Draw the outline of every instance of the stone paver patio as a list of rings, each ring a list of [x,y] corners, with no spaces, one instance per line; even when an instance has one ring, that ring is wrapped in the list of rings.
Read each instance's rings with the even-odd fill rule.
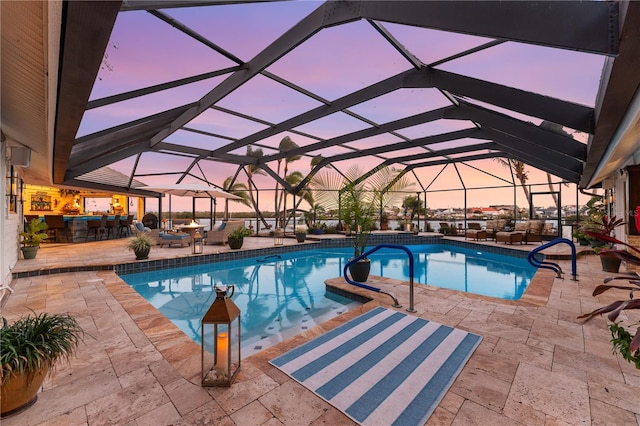
[[[373,301],[280,344],[243,360],[240,376],[231,388],[203,388],[199,386],[200,348],[111,271],[84,271],[20,278],[11,282],[15,292],[4,299],[2,315],[12,320],[32,309],[36,311],[67,312],[77,317],[89,335],[69,365],[59,364],[55,374],[46,381],[37,403],[24,412],[2,420],[2,425],[183,425],[348,425],[354,422],[271,365],[268,360],[378,305],[390,307],[389,296],[373,297]],[[427,423],[431,425],[584,425],[640,425],[640,371],[611,353],[610,336],[603,317],[584,323],[575,317],[627,294],[606,294],[594,299],[591,290],[605,278],[596,256],[580,256],[578,264],[579,281],[555,278],[551,271],[540,270],[524,296],[519,302],[498,300],[429,286],[420,286],[415,293],[415,307],[421,317],[483,335],[482,342]],[[134,255],[124,249],[124,239],[76,244],[43,245],[36,260],[20,260],[14,272],[67,266],[104,265],[133,261]],[[396,294],[405,308],[409,305],[407,282],[372,278],[373,284]],[[151,252],[152,259],[190,255],[190,248],[155,248]],[[247,248],[273,245],[273,239],[247,238]],[[339,277],[328,284],[348,288]],[[224,250],[221,246],[205,246],[205,252]],[[570,271],[570,261],[558,260],[565,271]],[[535,246],[513,247],[526,250]],[[286,244],[295,244],[295,240],[287,239]]]

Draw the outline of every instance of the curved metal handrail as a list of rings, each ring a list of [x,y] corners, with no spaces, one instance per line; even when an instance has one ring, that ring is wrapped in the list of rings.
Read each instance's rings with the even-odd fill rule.
[[[564,238],[557,238],[549,242],[535,248],[529,253],[527,259],[532,266],[553,270],[556,274],[557,278],[562,278],[562,270],[559,264],[553,262],[540,260],[535,257],[536,254],[542,250],[560,243],[565,243],[570,246],[572,254],[572,280],[577,281],[576,252],[575,244],[571,240]]]
[[[366,284],[351,280],[347,274],[348,267],[362,259],[366,258],[366,256],[383,248],[399,249],[405,251],[409,258],[409,272],[410,280],[409,278],[410,290],[410,307],[406,309],[409,312],[415,313],[414,304],[414,262],[413,255],[407,247],[401,245],[389,244],[380,244],[373,248],[364,252],[363,254],[350,260],[345,265],[343,269],[343,275],[347,283],[373,291],[385,294],[391,297],[394,301],[393,307],[400,308],[401,306],[395,296],[376,287],[370,286]]]

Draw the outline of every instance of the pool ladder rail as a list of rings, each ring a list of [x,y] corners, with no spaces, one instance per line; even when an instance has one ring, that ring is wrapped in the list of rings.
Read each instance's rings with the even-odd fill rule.
[[[571,249],[572,271],[572,281],[578,281],[577,277],[576,258],[576,250],[575,245],[571,240],[564,238],[557,238],[533,249],[528,255],[527,259],[532,266],[553,270],[556,274],[556,278],[563,278],[563,272],[561,267],[557,263],[539,259],[535,256],[540,251],[552,246],[562,243],[568,244]]]
[[[343,274],[344,278],[349,284],[372,291],[388,295],[392,298],[394,302],[393,307],[398,308],[402,307],[395,296],[390,293],[369,285],[355,281],[349,278],[348,273],[348,267],[371,254],[383,248],[399,249],[404,251],[407,253],[409,260],[409,273],[410,295],[410,306],[406,310],[412,313],[418,312],[414,308],[414,261],[412,253],[406,246],[391,244],[380,244],[366,251],[361,255],[350,260],[345,265],[343,269]]]

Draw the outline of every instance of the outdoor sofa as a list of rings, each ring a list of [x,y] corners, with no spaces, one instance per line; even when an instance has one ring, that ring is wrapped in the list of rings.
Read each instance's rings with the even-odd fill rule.
[[[513,244],[515,242],[519,242],[527,244],[534,242],[542,242],[542,233],[545,222],[543,219],[530,219],[523,223],[516,223],[514,230],[509,232],[506,231],[496,232],[496,242],[501,242]]]
[[[168,232],[158,229],[150,229],[139,222],[135,224],[136,234],[145,234],[149,236],[161,247],[165,245],[171,246],[173,244],[180,244],[180,248],[191,244],[191,238],[188,233],[176,232]]]

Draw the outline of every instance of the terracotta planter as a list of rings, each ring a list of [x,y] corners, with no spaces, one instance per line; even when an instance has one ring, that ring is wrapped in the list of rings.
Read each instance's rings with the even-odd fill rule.
[[[35,373],[29,373],[21,375],[11,375],[6,383],[1,386],[1,412],[0,416],[4,417],[22,411],[35,403],[37,399],[37,394],[50,368],[48,366]]]
[[[358,282],[366,282],[368,278],[370,271],[371,264],[369,259],[363,259],[349,266],[349,270],[352,280]]]

